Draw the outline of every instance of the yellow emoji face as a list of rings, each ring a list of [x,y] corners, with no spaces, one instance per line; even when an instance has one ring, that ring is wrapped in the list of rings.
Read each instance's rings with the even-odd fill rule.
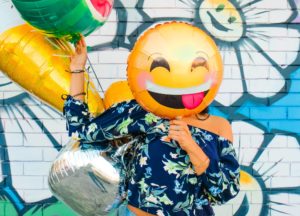
[[[244,33],[243,22],[242,18],[237,8],[228,0],[204,0],[200,6],[199,14],[201,21],[207,30],[215,37],[221,40],[226,41],[236,41],[240,39]]]
[[[159,116],[172,119],[178,116],[186,116],[200,112],[210,104],[214,98],[221,83],[223,70],[221,58],[216,45],[212,39],[203,31],[198,28],[186,23],[172,22],[158,25],[146,31],[139,39],[136,43],[128,59],[128,66],[127,70],[128,82],[132,92],[135,98],[140,105],[147,110]]]

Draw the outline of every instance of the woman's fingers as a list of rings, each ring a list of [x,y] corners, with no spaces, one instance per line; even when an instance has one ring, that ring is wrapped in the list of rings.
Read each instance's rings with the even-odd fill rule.
[[[81,38],[78,43],[78,45],[81,47],[79,48],[83,48],[84,47],[83,38]]]
[[[85,40],[83,35],[80,35],[80,40],[78,42],[78,46],[79,44],[81,48],[86,48],[86,45]]]
[[[170,138],[173,137],[184,138],[185,132],[181,131],[175,131],[171,130],[171,132],[170,130],[168,135]]]
[[[181,125],[170,125],[169,131],[170,130],[178,131],[183,129],[182,128]]]
[[[187,123],[182,120],[172,120],[171,119],[170,124],[183,125],[187,125]]]
[[[174,135],[179,135],[180,133],[180,131],[174,130],[169,130],[169,134],[173,135],[176,134]]]
[[[187,133],[190,133],[189,129],[186,122],[185,122],[181,120],[173,120],[171,121],[170,122],[170,128],[179,130],[183,130]]]
[[[86,44],[84,36],[81,35],[81,42],[83,47],[86,47]]]
[[[81,49],[80,41],[78,41],[75,45],[75,47],[76,53],[80,53]]]
[[[171,139],[176,141],[179,142],[179,137],[181,137],[175,134],[169,133],[168,137]]]
[[[81,34],[81,36],[80,40],[76,43],[75,47],[76,53],[80,54],[84,52],[85,49],[86,51],[86,44],[83,36]]]
[[[81,50],[80,49],[79,45],[76,45],[75,50],[77,54],[79,54]]]

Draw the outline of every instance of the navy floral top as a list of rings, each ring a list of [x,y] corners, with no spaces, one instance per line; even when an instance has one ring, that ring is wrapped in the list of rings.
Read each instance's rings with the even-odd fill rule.
[[[187,216],[214,215],[211,204],[222,204],[236,196],[239,190],[239,175],[240,171],[239,166],[233,146],[228,140],[216,134],[193,126],[189,126],[192,135],[194,139],[210,159],[210,164],[207,170],[201,175],[196,175],[187,153],[179,147],[178,143],[166,139],[168,134],[169,124],[169,120],[158,117],[153,114],[146,111],[134,100],[120,103],[109,109],[99,116],[94,118],[90,118],[87,104],[68,96],[65,102],[64,111],[67,121],[67,125],[70,136],[75,131],[83,143],[96,143],[119,138],[130,135],[134,136],[143,135],[143,142],[138,143],[134,148],[134,156],[130,164],[126,188],[127,192],[127,199],[129,204],[151,214],[162,216]]]

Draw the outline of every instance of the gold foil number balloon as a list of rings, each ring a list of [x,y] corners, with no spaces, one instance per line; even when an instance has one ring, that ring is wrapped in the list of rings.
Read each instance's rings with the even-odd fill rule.
[[[178,116],[186,116],[200,112],[212,102],[217,92],[222,80],[223,67],[220,55],[217,47],[213,40],[203,30],[186,23],[173,22],[158,25],[146,31],[136,43],[128,59],[128,65],[127,70],[128,82],[135,98],[140,105],[149,111],[159,116],[172,119]]]
[[[18,84],[26,90],[60,111],[62,111],[64,101],[61,99],[61,95],[69,93],[71,74],[65,71],[70,68],[69,67],[70,62],[69,57],[73,52],[71,47],[68,42],[54,38],[50,39],[28,25],[25,24],[6,31],[0,35],[0,68],[10,79]],[[88,93],[88,103],[90,111],[93,115],[97,115],[105,110],[102,101],[92,82],[90,82],[87,93]]]

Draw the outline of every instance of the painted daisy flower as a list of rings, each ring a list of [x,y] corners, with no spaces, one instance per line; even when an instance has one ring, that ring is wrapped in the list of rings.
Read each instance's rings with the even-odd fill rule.
[[[201,28],[207,31],[216,41],[223,56],[225,67],[225,79],[217,100],[224,105],[229,105],[250,95],[242,93],[248,93],[259,99],[276,95],[285,85],[283,77],[288,77],[290,70],[290,66],[300,57],[296,54],[299,49],[299,28],[295,25],[288,25],[298,12],[290,9],[295,6],[291,0],[231,0],[226,2],[219,0],[210,1],[206,0],[168,0],[160,1],[157,7],[151,0],[143,1],[120,1],[105,25],[87,38],[87,42],[94,52],[89,54],[91,63],[95,64],[94,68],[104,90],[112,83],[121,79],[126,79],[126,62],[129,51],[140,32],[149,27],[149,23],[145,25],[148,20],[158,22],[176,19],[193,22]],[[0,128],[7,128],[13,131],[4,134],[0,139],[2,146],[7,148],[6,159],[12,163],[1,164],[1,181],[5,178],[7,187],[3,188],[5,194],[14,199],[15,206],[18,211],[22,211],[25,207],[22,203],[28,204],[54,201],[47,185],[43,185],[47,178],[45,173],[34,176],[36,180],[33,185],[26,185],[26,173],[47,170],[57,153],[61,143],[66,143],[67,137],[62,128],[56,128],[52,125],[65,125],[61,120],[60,115],[45,107],[39,109],[40,103],[22,91],[6,77],[0,76],[0,90],[5,93],[0,96],[9,106],[1,110],[1,119],[5,115],[7,120],[12,116],[19,116],[22,120],[18,122],[0,121]],[[297,207],[293,203],[299,200],[299,152],[299,141],[293,136],[280,135],[264,136],[264,131],[244,122],[235,122],[233,126],[236,135],[234,144],[243,167],[242,178],[242,190],[236,199],[230,201],[231,206],[216,208],[216,215],[221,211],[230,215],[278,215],[282,213],[293,215],[298,215]],[[40,163],[44,158],[39,161],[33,162],[29,160],[26,147],[37,145],[36,151],[41,151],[42,157],[49,157],[46,163]],[[0,1],[0,34],[2,30],[3,20],[13,19],[2,19],[10,7],[2,14],[3,5],[11,3],[8,1]],[[57,119],[57,124],[47,120],[42,122],[38,119],[47,117]],[[14,154],[21,143],[25,146],[18,149],[22,157]],[[138,183],[144,190],[149,186],[142,181]],[[47,129],[48,133],[41,135],[34,132]],[[23,116],[31,116],[32,120],[27,121]],[[227,92],[236,92],[227,97]],[[262,203],[267,203],[270,208],[266,208]],[[20,168],[20,164],[24,165],[24,170]],[[287,151],[286,147],[295,148]],[[290,162],[292,169],[287,169]],[[285,204],[288,199],[290,206]],[[40,148],[41,143],[46,146]],[[248,134],[241,133],[246,130]],[[26,135],[20,135],[24,131]],[[35,140],[34,144],[29,142]],[[40,187],[44,188],[42,193]]]
[[[154,22],[158,22],[176,19],[191,22],[195,25],[204,30],[213,37],[216,42],[223,57],[224,65],[224,79],[216,99],[220,103],[226,106],[230,105],[245,97],[249,98],[249,94],[253,96],[257,99],[267,98],[275,95],[281,91],[285,91],[286,85],[284,77],[288,76],[290,71],[290,67],[299,57],[298,53],[300,44],[300,39],[299,26],[293,25],[286,25],[292,22],[297,15],[296,6],[294,0],[194,0],[165,0],[163,4],[160,4],[160,8],[152,9],[153,1],[149,0],[145,0],[143,6],[143,12],[147,14]]]
[[[241,190],[235,198],[224,205],[214,207],[216,215],[230,216],[235,215],[245,215],[249,216],[256,215],[298,215],[299,208],[296,203],[300,198],[298,188],[300,187],[299,166],[300,151],[299,146],[299,142],[296,137],[279,134],[266,134],[264,130],[242,121],[235,121],[232,125],[235,136],[233,144],[236,150],[242,170],[240,182],[241,186]]]
[[[0,122],[0,130],[4,130],[3,134],[0,138],[1,148],[6,149],[5,154],[1,154],[0,180],[6,182],[1,193],[10,199],[15,205],[16,211],[23,211],[27,208],[27,204],[45,200],[47,199],[50,203],[56,201],[53,197],[48,187],[47,181],[48,177],[48,173],[54,159],[61,148],[61,143],[67,143],[68,137],[66,131],[66,124],[61,114],[35,99],[31,98],[28,94],[24,93],[9,99],[0,100],[0,102],[7,105],[0,110],[1,121]]]

